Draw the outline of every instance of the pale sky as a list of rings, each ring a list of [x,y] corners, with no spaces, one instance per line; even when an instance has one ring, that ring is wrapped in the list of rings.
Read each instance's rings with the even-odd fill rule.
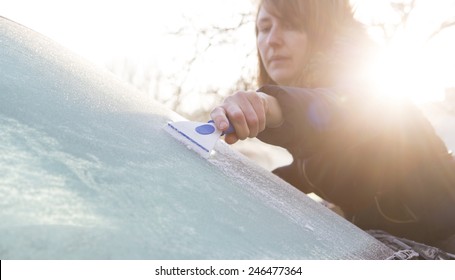
[[[232,0],[228,1],[212,0],[169,0],[163,1],[147,0],[10,0],[0,0],[0,15],[7,17],[35,30],[57,41],[67,47],[95,61],[112,58],[113,56],[132,55],[139,55],[154,56],[161,51],[173,52],[177,49],[162,48],[162,35],[181,26],[183,21],[188,18],[198,19],[200,25],[209,24],[226,20],[235,12],[245,11],[251,4],[244,0]]]
[[[147,67],[140,64],[156,65],[155,71],[177,71],[172,67],[178,67],[178,59],[186,53],[194,50],[194,44],[198,29],[214,25],[224,25],[228,22],[236,22],[239,13],[248,13],[254,8],[251,0],[168,0],[164,1],[144,0],[39,0],[0,0],[0,15],[12,19],[45,35],[92,61],[100,65],[124,58],[137,62],[140,67]],[[411,18],[409,27],[396,42],[387,49],[382,60],[384,71],[377,75],[386,81],[386,88],[399,89],[413,83],[412,93],[416,100],[425,100],[440,99],[445,87],[455,86],[455,56],[452,51],[455,47],[455,27],[445,32],[428,44],[423,43],[423,36],[439,25],[442,19],[455,18],[455,0],[422,0],[415,12],[415,18]],[[215,84],[228,86],[234,82],[244,59],[246,49],[254,49],[255,40],[252,25],[250,31],[246,30],[235,47],[223,49],[224,54],[208,54],[204,64],[199,64],[200,74],[195,74],[190,78],[198,82],[204,82],[208,80]],[[364,21],[386,17],[393,18],[393,14],[384,1],[370,0],[357,0],[358,17]],[[186,21],[188,26],[186,38],[177,39],[169,36],[169,32],[174,31],[183,26]]]
[[[219,25],[224,26],[228,22],[237,22],[239,13],[249,13],[253,3],[249,0],[169,0],[163,1],[145,0],[0,0],[0,15],[12,19],[45,35],[86,58],[100,65],[117,63],[122,68],[122,60],[126,59],[140,69],[151,72],[152,79],[161,79],[159,93],[173,92],[173,82],[185,82],[185,91],[202,91],[206,88],[215,87],[227,87],[233,84],[238,77],[239,70],[245,63],[244,49],[255,49],[254,28],[245,37],[245,42],[240,42],[235,46],[221,54],[216,54],[212,51],[206,53],[193,67],[201,71],[191,71],[191,76],[185,78],[186,73],[179,74],[187,61],[194,55],[196,44],[203,45],[203,39],[198,39],[198,31],[208,26]],[[191,111],[193,106],[204,106],[203,102],[191,97],[187,104],[186,111]],[[184,27],[185,36],[181,37],[168,35]],[[165,79],[175,74],[179,79]],[[137,77],[139,85],[144,77]]]

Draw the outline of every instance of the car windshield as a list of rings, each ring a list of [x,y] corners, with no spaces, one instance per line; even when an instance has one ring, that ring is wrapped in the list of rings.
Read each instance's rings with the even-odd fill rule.
[[[215,154],[207,160],[195,153],[162,130],[167,122],[181,117],[116,79],[111,74],[88,63],[39,34],[4,18],[0,18],[0,39],[1,45],[0,68],[0,253],[0,259],[358,259],[385,259],[394,253],[378,241],[275,176],[228,147],[224,142],[218,142]]]

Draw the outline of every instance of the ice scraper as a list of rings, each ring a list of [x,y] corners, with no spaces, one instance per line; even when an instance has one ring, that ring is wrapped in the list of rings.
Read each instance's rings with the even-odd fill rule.
[[[209,157],[216,143],[222,135],[232,133],[235,131],[231,124],[227,130],[228,131],[224,132],[216,128],[212,120],[206,123],[201,122],[185,121],[179,121],[177,122],[168,122],[164,129],[174,137],[184,144],[189,148],[195,151],[205,158]]]

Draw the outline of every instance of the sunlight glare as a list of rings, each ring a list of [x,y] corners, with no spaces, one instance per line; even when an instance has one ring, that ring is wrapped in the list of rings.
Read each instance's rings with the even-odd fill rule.
[[[417,103],[422,103],[431,100],[443,99],[444,91],[442,80],[438,74],[441,70],[432,56],[422,48],[418,48],[411,44],[406,42],[399,42],[385,48],[379,56],[373,68],[374,81],[379,92],[392,98],[408,98]]]
[[[370,28],[369,32],[373,39],[383,45],[381,52],[375,59],[375,63],[368,70],[370,76],[380,93],[392,98],[408,98],[417,103],[423,103],[444,100],[446,89],[455,86],[455,79],[453,75],[455,67],[455,61],[453,53],[454,36],[446,30],[431,41],[427,41],[431,33],[435,31],[445,18],[452,18],[455,2],[450,0],[440,0],[437,4],[430,1],[424,1],[418,2],[406,24],[397,29],[395,34],[390,33],[388,38],[383,36],[386,28]],[[396,12],[390,7],[390,1],[350,0],[354,5],[357,19],[369,26],[384,22],[398,24],[402,20]]]

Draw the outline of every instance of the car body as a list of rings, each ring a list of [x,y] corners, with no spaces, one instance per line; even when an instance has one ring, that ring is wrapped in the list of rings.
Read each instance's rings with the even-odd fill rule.
[[[266,170],[258,166],[220,141],[215,148],[216,153],[207,160],[197,154],[162,130],[168,121],[182,119],[179,115],[165,108],[108,73],[63,48],[51,40],[19,24],[0,17],[0,222],[0,259],[386,259],[394,252],[372,237]]]

